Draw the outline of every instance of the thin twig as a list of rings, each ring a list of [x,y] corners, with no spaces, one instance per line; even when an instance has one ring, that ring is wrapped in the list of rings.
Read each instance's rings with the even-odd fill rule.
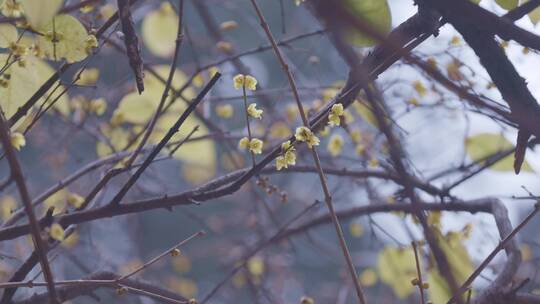
[[[313,159],[317,168],[320,181],[324,194],[326,204],[332,217],[332,220],[336,231],[341,249],[345,258],[348,270],[355,289],[358,300],[361,304],[365,304],[365,297],[359,282],[357,273],[345,240],[343,232],[333,206],[331,195],[327,185],[325,176],[315,147],[312,147],[311,150]],[[305,127],[310,128],[310,124],[304,111],[294,79],[284,58],[278,46],[260,9],[255,0],[250,0],[259,19],[261,27],[263,28],[269,41],[272,45],[275,54],[283,70],[286,75],[303,122]]]
[[[16,153],[11,143],[9,129],[8,125],[4,119],[3,115],[0,115],[0,138],[11,170],[11,174],[17,186],[28,217],[33,241],[35,249],[38,255],[45,279],[47,283],[47,288],[49,292],[50,300],[53,304],[58,303],[54,284],[54,280],[50,266],[47,259],[47,249],[41,237],[41,230],[32,206],[32,202],[26,186],[26,183],[19,163],[17,159]]]

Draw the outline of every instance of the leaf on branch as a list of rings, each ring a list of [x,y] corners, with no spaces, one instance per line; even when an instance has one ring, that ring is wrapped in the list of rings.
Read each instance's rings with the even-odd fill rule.
[[[164,2],[159,9],[153,11],[144,18],[142,24],[142,38],[145,43],[146,48],[153,54],[163,58],[167,58],[173,55],[175,48],[175,42],[177,34],[178,20],[178,16],[171,6],[169,2]]]
[[[39,36],[37,41],[39,49],[43,52],[45,56],[49,59],[57,61],[64,59],[70,63],[81,61],[88,56],[87,40],[90,36],[87,32],[85,27],[74,17],[70,15],[59,15],[37,30],[43,34]]]
[[[345,7],[351,11],[351,13],[368,23],[381,34],[386,34],[390,31],[392,18],[391,17],[389,6],[386,0],[365,0],[361,1],[353,0],[344,0]],[[361,47],[374,46],[378,41],[356,29],[351,29],[348,34],[351,42],[356,45]]]
[[[501,7],[506,10],[510,10],[516,8],[518,4],[518,0],[496,0],[495,2]]]
[[[501,152],[513,148],[513,145],[503,136],[499,134],[482,133],[466,139],[465,144],[466,152],[473,161],[480,161],[498,152]],[[515,170],[514,169],[513,161],[511,155],[510,155],[489,166],[491,170],[506,172]],[[534,172],[531,166],[524,160],[521,170],[529,172]]]
[[[50,22],[62,6],[64,0],[19,0],[20,4],[21,4],[24,11],[24,14],[27,20],[33,28],[38,29]]]
[[[118,0],[119,13],[124,40],[126,51],[130,66],[134,73],[137,88],[140,95],[144,90],[144,82],[143,63],[140,51],[140,47],[130,9],[130,0]]]

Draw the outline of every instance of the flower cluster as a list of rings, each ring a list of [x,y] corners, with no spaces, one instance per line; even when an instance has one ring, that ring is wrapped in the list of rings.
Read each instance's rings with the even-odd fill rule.
[[[245,149],[249,148],[250,151],[255,154],[261,154],[262,152],[263,145],[263,141],[259,139],[255,138],[251,139],[250,141],[248,137],[243,137],[239,142],[239,146],[241,149]]]
[[[249,116],[254,118],[261,119],[262,119],[263,110],[259,109],[256,108],[257,104],[255,103],[251,103],[247,108],[247,112]]]
[[[253,76],[249,75],[238,74],[233,78],[234,88],[236,89],[240,89],[244,87],[245,87],[246,90],[252,90],[252,91],[256,90],[257,81]]]
[[[292,146],[290,141],[285,141],[287,142],[282,143],[281,147],[282,151],[282,155],[278,156],[276,159],[276,166],[277,170],[281,170],[283,168],[288,168],[289,165],[295,165],[296,163],[296,157],[295,150],[294,146]]]
[[[303,142],[306,142],[309,148],[319,145],[320,141],[318,137],[314,135],[312,131],[308,128],[304,126],[296,128],[295,136],[296,140]]]
[[[13,132],[10,137],[10,140],[12,145],[15,149],[19,150],[24,146],[26,145],[26,141],[24,135],[21,133],[17,132]]]
[[[342,104],[338,103],[333,105],[330,111],[330,113],[328,117],[328,125],[331,126],[339,126],[340,124],[340,117],[345,115],[344,114],[344,108]]]

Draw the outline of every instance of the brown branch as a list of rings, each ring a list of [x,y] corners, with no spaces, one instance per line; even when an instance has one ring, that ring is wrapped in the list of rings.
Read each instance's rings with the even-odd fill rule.
[[[149,154],[143,163],[118,192],[108,204],[113,207],[117,206],[125,195],[155,158],[176,133],[189,116],[194,111],[198,104],[202,102],[205,96],[216,83],[221,76],[221,73],[216,73],[182,114],[156,146]]]
[[[144,84],[143,61],[141,56],[141,52],[137,34],[135,28],[134,22],[130,10],[130,0],[118,0],[118,11],[120,19],[122,31],[124,35],[124,42],[126,47],[127,57],[128,57],[130,66],[135,76],[136,84],[139,94],[141,94],[144,90]]]
[[[55,292],[54,281],[51,269],[47,259],[47,248],[41,237],[41,229],[33,209],[31,199],[27,189],[25,180],[15,151],[11,143],[9,127],[1,114],[0,116],[0,140],[4,149],[10,168],[12,176],[19,190],[20,196],[29,220],[29,224],[35,249],[38,255],[41,266],[47,285],[50,301],[53,304],[57,303],[56,290]]]
[[[134,161],[146,143],[152,132],[162,111],[169,93],[174,77],[178,63],[179,52],[182,42],[182,29],[183,25],[182,25],[184,17],[183,14],[184,0],[179,0],[179,6],[177,36],[175,42],[175,48],[172,62],[167,80],[166,79],[164,90],[160,101],[153,116],[152,117],[145,131],[141,141],[135,150],[134,154],[130,157],[126,163],[126,166],[130,166]],[[129,49],[126,44],[126,51],[129,57]],[[143,66],[141,63],[141,70]]]
[[[331,195],[326,181],[326,177],[322,168],[319,157],[315,147],[314,146],[310,148],[317,170],[324,196],[325,202],[332,218],[332,220],[338,239],[340,248],[344,256],[351,280],[355,289],[358,300],[358,302],[362,304],[366,303],[365,297],[359,281],[358,276],[343,233],[342,228],[336,215],[333,204]],[[301,117],[304,125],[304,126],[310,130],[311,126],[301,103],[294,78],[282,54],[264,17],[257,4],[256,0],[250,0],[258,17],[261,26],[265,32],[269,41],[272,45],[275,54],[289,83]]]

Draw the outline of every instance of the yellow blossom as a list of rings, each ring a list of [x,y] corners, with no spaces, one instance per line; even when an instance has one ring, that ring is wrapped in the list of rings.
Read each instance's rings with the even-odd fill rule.
[[[451,39],[450,44],[454,45],[456,46],[460,44],[460,38],[457,36],[453,36]]]
[[[92,5],[85,5],[83,6],[79,9],[81,13],[89,13],[91,12],[96,8]]]
[[[218,105],[215,109],[216,114],[220,117],[223,118],[231,118],[234,114],[234,109],[232,105],[228,104],[221,104],[223,105]]]
[[[26,141],[24,135],[21,133],[17,132],[13,132],[10,137],[10,140],[12,145],[15,149],[19,150],[26,145]]]
[[[417,98],[413,97],[411,98],[407,101],[408,103],[409,104],[415,106],[419,106],[419,102]]]
[[[229,42],[223,41],[219,41],[218,43],[217,41],[216,47],[222,52],[227,54],[232,53],[233,49],[233,45]]]
[[[331,126],[339,126],[340,124],[340,116],[344,116],[344,109],[342,103],[337,103],[339,104],[334,104],[331,109],[328,118],[328,125]]]
[[[9,47],[9,48],[11,52],[14,56],[19,57],[26,55],[28,52],[28,48],[22,44],[13,42],[10,42]]]
[[[87,68],[81,72],[79,78],[76,83],[78,84],[76,85],[86,86],[95,85],[99,77],[99,69],[95,68]],[[79,73],[78,71],[75,75],[76,78]]]
[[[314,135],[310,129],[306,127],[302,126],[303,127],[299,127],[296,129],[295,136],[296,140],[304,142],[306,142],[309,148],[319,145],[320,141],[318,137]]]
[[[261,119],[262,119],[263,110],[258,109],[256,108],[257,104],[255,103],[250,103],[247,109],[248,115],[254,118]]]
[[[276,158],[276,168],[279,172],[282,168],[288,168],[289,165],[295,165],[296,163],[296,157],[295,150],[294,146],[292,146],[290,141],[285,141],[287,142],[282,143],[281,147],[282,151],[283,154],[281,155]]]
[[[318,134],[323,137],[325,137],[329,135],[330,131],[330,127],[326,126],[321,130],[320,130]]]
[[[294,104],[288,104],[286,108],[286,112],[287,120],[291,122],[295,121],[296,118],[299,113],[297,106]]]
[[[278,139],[282,139],[290,137],[291,133],[291,131],[289,127],[285,122],[279,121],[275,123],[270,127],[270,135],[269,133],[270,138]]]
[[[89,35],[85,40],[85,49],[87,53],[87,54],[91,54],[95,48],[97,48],[99,44],[98,45],[98,41],[95,35]]]
[[[350,134],[351,138],[354,143],[360,143],[362,139],[362,135],[360,130],[356,129],[355,129],[350,132]]]
[[[256,78],[250,75],[237,74],[233,79],[234,87],[236,89],[240,89],[244,86],[246,90],[256,90],[257,81]]]
[[[103,115],[105,113],[107,106],[106,102],[104,98],[99,98],[90,101],[89,109],[94,113],[99,116]]]
[[[253,138],[249,143],[249,150],[255,154],[261,154],[262,152],[263,145],[263,141],[259,139],[255,138]]]
[[[344,143],[343,137],[339,134],[335,134],[331,136],[327,146],[327,149],[333,157],[337,156],[341,154]]]
[[[259,257],[253,257],[248,260],[247,264],[247,268],[250,273],[254,276],[259,276],[263,274],[265,270],[265,266],[263,260]]]
[[[229,20],[229,21],[222,22],[220,25],[220,29],[223,31],[226,31],[236,29],[238,27],[238,23],[237,22],[233,20]]]
[[[76,208],[80,208],[84,202],[85,201],[83,197],[75,193],[69,193],[67,197],[67,201],[68,203]]]
[[[241,138],[238,145],[240,149],[245,149],[249,147],[250,142],[248,138],[246,137],[242,137],[244,138]]]
[[[365,146],[362,144],[358,144],[355,149],[356,154],[360,156],[362,156],[365,152]]]
[[[21,5],[14,0],[6,0],[3,4],[1,10],[2,14],[7,17],[12,17],[16,18],[21,17],[22,13],[22,9]]]
[[[14,197],[13,197],[9,195],[3,197],[0,201],[0,216],[2,220],[6,220],[10,217],[12,213],[17,207],[17,203]]]
[[[421,81],[417,80],[413,82],[413,86],[416,92],[422,97],[426,95],[427,91],[426,87],[425,87]]]
[[[51,238],[55,240],[60,241],[64,240],[65,236],[65,232],[61,225],[57,223],[55,223],[51,225],[49,233]]]
[[[315,302],[313,298],[305,296],[302,296],[300,300],[300,304],[315,304]],[[296,0],[298,1],[300,0]]]
[[[362,285],[363,286],[370,287],[376,284],[377,280],[377,275],[376,271],[370,268],[369,268],[365,270],[359,275],[359,280]]]
[[[123,113],[119,112],[115,112],[111,118],[111,122],[110,120],[111,126],[118,126],[124,122],[125,121],[125,117]]]

